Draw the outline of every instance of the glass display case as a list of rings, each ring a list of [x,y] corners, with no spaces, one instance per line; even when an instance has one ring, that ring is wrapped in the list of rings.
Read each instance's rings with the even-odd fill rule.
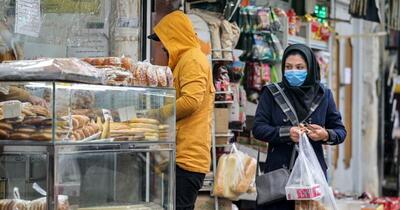
[[[174,209],[175,161],[175,90],[166,88],[122,87],[53,82],[0,82],[0,209],[110,209]]]

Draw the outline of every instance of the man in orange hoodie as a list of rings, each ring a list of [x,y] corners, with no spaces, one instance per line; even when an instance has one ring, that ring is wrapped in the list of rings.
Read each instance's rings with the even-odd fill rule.
[[[175,11],[163,17],[160,21],[154,28],[155,33],[149,36],[150,39],[161,42],[169,57],[168,66],[172,69],[174,78],[174,86],[176,90],[176,199],[176,210],[193,209],[199,189],[202,187],[205,174],[209,172],[211,161],[210,148],[211,150],[211,123],[214,104],[214,98],[215,90],[213,85],[212,72],[208,59],[201,49],[201,42],[198,38],[189,17],[181,11]]]

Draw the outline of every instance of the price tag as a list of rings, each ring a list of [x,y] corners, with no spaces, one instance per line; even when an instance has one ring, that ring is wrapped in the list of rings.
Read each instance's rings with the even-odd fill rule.
[[[111,111],[107,109],[102,109],[104,118],[105,120],[110,119],[110,122],[114,122],[113,119]]]
[[[136,118],[136,111],[135,106],[131,106],[127,107],[119,108],[118,111],[119,117],[121,122],[129,121],[130,120],[134,118]]]
[[[14,100],[10,100],[12,101],[6,101],[2,103],[3,113],[4,119],[16,118],[21,116],[22,114],[22,104],[20,101]]]

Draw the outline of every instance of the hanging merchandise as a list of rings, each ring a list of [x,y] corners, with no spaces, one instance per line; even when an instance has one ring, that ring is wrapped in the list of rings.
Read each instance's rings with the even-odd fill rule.
[[[352,0],[349,7],[349,12],[353,17],[367,20],[380,23],[381,19],[379,9],[379,1],[377,0]]]
[[[221,25],[221,45],[223,52],[223,58],[227,60],[233,60],[232,49],[234,49],[235,48],[240,36],[240,30],[236,23],[230,23],[230,22],[226,20],[222,20]]]
[[[400,31],[400,1],[396,0],[389,0],[387,8],[387,13],[386,11],[387,17],[387,23],[389,27],[395,30]]]
[[[288,31],[289,35],[295,36],[297,33],[298,32],[296,28],[298,27],[296,27],[297,17],[295,11],[292,9],[290,9],[287,14],[288,18]]]
[[[274,64],[272,67],[271,65],[270,72],[271,77],[270,75],[271,81],[269,82],[273,83],[276,83],[280,81],[279,70],[277,70],[277,68]]]
[[[254,36],[253,34],[254,39],[254,43],[252,51],[252,58],[253,60],[266,61],[272,61],[274,60],[274,56],[273,51],[270,47],[265,38],[263,35],[259,35],[255,34]]]
[[[259,8],[257,12],[257,23],[258,21],[257,28],[259,30],[266,30],[270,28],[271,26],[270,18],[270,14],[268,10],[269,9],[263,8]]]
[[[315,52],[315,55],[317,60],[320,67],[321,79],[321,83],[327,85],[329,70],[329,64],[330,54],[329,52],[321,51],[317,51],[319,52]]]
[[[197,15],[203,19],[208,25],[210,30],[211,40],[212,50],[213,48],[212,57],[215,59],[222,59],[223,57],[222,53],[221,52],[222,47],[221,40],[221,33],[220,29],[221,25],[221,15],[216,13],[213,13],[208,11],[197,9],[192,9],[191,11],[192,13]]]

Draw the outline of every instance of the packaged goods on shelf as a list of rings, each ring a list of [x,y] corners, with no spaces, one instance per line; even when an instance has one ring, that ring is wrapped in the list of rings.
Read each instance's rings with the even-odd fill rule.
[[[75,58],[42,58],[44,59],[32,60],[24,60],[2,63],[0,63],[0,80],[3,81],[66,81],[87,83],[96,84],[101,84],[103,80],[103,75],[97,69],[90,65]]]

